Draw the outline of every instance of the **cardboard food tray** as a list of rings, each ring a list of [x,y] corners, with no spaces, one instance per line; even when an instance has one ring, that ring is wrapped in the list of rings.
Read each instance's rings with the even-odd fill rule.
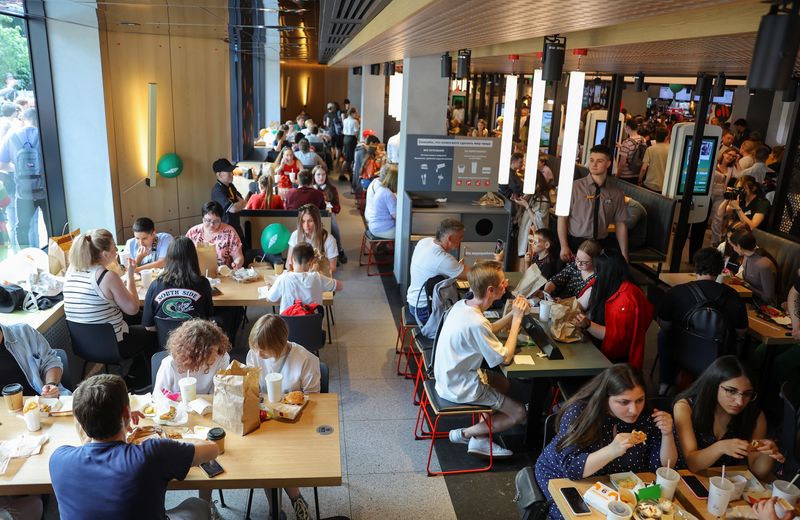
[[[260,404],[260,408],[270,413],[273,418],[277,418],[291,420],[295,420],[309,401],[309,396],[304,394],[304,403],[301,405],[292,405],[281,403],[270,403],[265,394],[261,394],[263,398]]]

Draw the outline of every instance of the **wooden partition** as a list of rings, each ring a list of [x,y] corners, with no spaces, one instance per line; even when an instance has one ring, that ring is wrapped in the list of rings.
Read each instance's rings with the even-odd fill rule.
[[[209,200],[215,178],[210,164],[219,157],[231,157],[228,45],[219,39],[109,31],[101,32],[101,43],[110,153],[115,196],[122,229],[116,231],[121,239],[130,237],[133,220],[141,216],[148,216],[155,221],[158,229],[176,235],[185,233],[190,227],[200,222],[200,207]],[[156,187],[148,187],[144,181],[147,175],[147,85],[152,82],[158,84],[157,107],[157,158],[166,153],[175,152],[182,158],[184,166],[182,174],[173,180],[158,176]]]

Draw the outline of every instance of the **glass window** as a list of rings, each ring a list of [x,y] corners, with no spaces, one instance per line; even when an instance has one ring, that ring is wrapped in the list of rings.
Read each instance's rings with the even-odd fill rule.
[[[796,239],[800,239],[800,163],[800,155],[796,155],[796,163],[789,174],[788,188],[786,192],[786,197],[782,213],[779,218],[778,222],[779,232],[790,235]]]
[[[39,122],[30,56],[26,21],[23,17],[0,14],[0,246],[41,247],[47,244],[48,232],[45,222],[49,222],[46,180],[39,133]],[[0,0],[0,11],[22,13],[21,1]]]

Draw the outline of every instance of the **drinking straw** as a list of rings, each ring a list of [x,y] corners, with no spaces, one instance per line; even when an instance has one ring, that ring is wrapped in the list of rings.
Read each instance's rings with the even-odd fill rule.
[[[671,468],[671,459],[668,458],[667,468]]]
[[[797,481],[800,476],[800,472],[798,472],[798,473],[793,479],[790,483],[790,485],[794,485],[795,481]]]
[[[725,466],[723,463],[722,468],[722,473],[721,478],[724,479],[725,477]]]

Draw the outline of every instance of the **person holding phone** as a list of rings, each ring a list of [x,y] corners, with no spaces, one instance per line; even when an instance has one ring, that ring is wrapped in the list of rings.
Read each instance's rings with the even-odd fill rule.
[[[693,472],[699,472],[710,467],[740,465],[746,462],[750,470],[757,478],[762,479],[769,475],[775,461],[783,462],[784,458],[773,440],[765,438],[767,431],[766,419],[756,403],[757,394],[752,383],[753,379],[743,364],[734,356],[722,356],[710,365],[691,387],[677,396],[673,409],[680,447],[689,469]]]
[[[627,364],[618,364],[607,369],[581,388],[561,409],[556,418],[556,435],[542,452],[535,465],[535,475],[541,489],[550,503],[549,518],[558,520],[563,518],[547,489],[548,480],[558,478],[581,479],[623,471],[654,472],[657,468],[677,461],[678,455],[673,430],[672,416],[668,412],[655,409],[645,412],[647,398],[646,387],[641,371]],[[641,433],[646,434],[646,440],[641,442]]]

